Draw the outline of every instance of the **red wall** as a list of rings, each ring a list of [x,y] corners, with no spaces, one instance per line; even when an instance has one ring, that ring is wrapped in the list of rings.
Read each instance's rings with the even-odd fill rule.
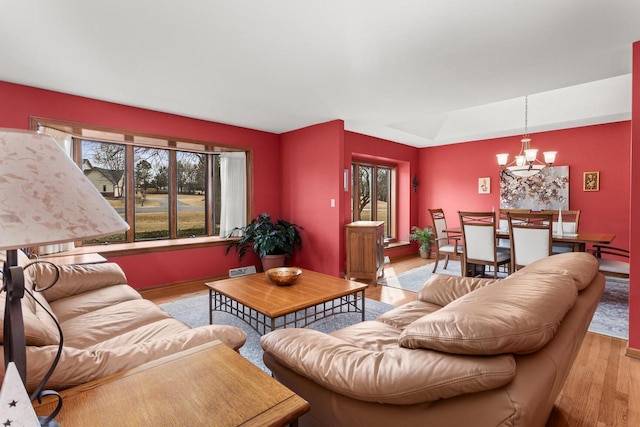
[[[396,239],[400,241],[407,241],[411,227],[415,225],[422,227],[427,226],[426,217],[416,209],[418,199],[423,189],[419,184],[418,192],[414,194],[411,184],[413,175],[418,173],[418,149],[405,145],[352,132],[345,132],[345,150],[346,162],[348,169],[353,160],[367,160],[397,166],[397,201],[398,211]],[[351,222],[351,188],[345,195],[345,201],[343,213],[344,219],[343,225]],[[397,256],[417,252],[417,246],[384,251],[390,256]]]
[[[343,201],[342,171],[344,166],[343,155],[344,125],[341,120],[336,120],[281,134],[282,156],[277,168],[282,174],[282,210],[284,219],[305,226],[302,231],[303,249],[292,261],[298,266],[331,275],[342,276],[344,268],[342,256],[344,246],[341,242],[342,238],[341,205]],[[334,207],[330,206],[334,199]]]
[[[640,174],[631,173],[631,184],[630,195],[631,199],[630,210],[631,223],[630,227],[631,245],[629,309],[629,347],[635,349],[636,356],[640,356],[640,280],[635,279],[640,277],[640,257],[635,255],[640,253]],[[631,170],[640,171],[640,42],[635,42],[633,46],[632,97],[632,127],[631,132],[632,136],[631,151]]]
[[[274,172],[273,164],[280,165],[280,149],[279,136],[274,134],[131,107],[4,82],[0,82],[0,127],[28,129],[30,116],[38,116],[55,119],[73,121],[115,128],[212,142],[243,147],[253,150],[254,158],[253,189],[254,214],[268,212],[277,217],[280,213],[280,175]],[[235,255],[224,256],[226,247],[214,247],[136,255],[114,258],[122,267],[132,285],[138,288],[194,279],[210,276],[227,274],[229,268],[240,266]],[[248,265],[255,261],[249,257],[243,260],[242,265]]]
[[[513,156],[520,147],[520,136],[420,149],[350,132],[344,132],[342,121],[332,121],[279,135],[131,107],[8,83],[0,81],[0,127],[28,129],[30,115],[149,133],[215,142],[248,148],[253,151],[253,216],[264,211],[302,225],[305,246],[294,261],[303,266],[339,276],[344,268],[344,225],[350,221],[350,193],[343,190],[343,169],[350,169],[351,159],[369,159],[398,165],[398,238],[404,241],[412,225],[429,225],[428,208],[443,207],[451,225],[457,224],[457,210],[487,210],[499,208],[499,173],[494,154],[509,151]],[[632,253],[640,252],[640,227],[635,227],[631,218],[640,216],[640,178],[630,173],[633,167],[640,167],[640,55],[640,43],[634,43],[633,121],[532,134],[533,145],[541,151],[554,149],[558,151],[557,164],[570,166],[570,208],[582,210],[580,230],[616,233],[615,245],[626,248],[633,242]],[[229,268],[258,263],[251,254],[240,265],[234,255],[225,256],[223,246],[146,254],[112,258],[122,266],[131,284],[138,288],[225,274]],[[630,347],[640,349],[640,305],[636,281],[630,280]],[[600,192],[582,192],[582,174],[586,171],[600,171]],[[477,194],[477,179],[491,176],[491,195]],[[632,278],[640,274],[640,261],[631,258]],[[411,179],[416,173],[419,183],[417,195],[411,191]],[[404,248],[399,253],[415,252],[415,248]],[[337,207],[331,209],[330,200],[335,198]]]
[[[607,232],[616,234],[614,245],[624,248],[629,248],[630,125],[629,121],[532,134],[532,145],[540,151],[558,150],[556,165],[568,165],[570,182],[569,197],[570,209],[581,209],[580,230],[586,232]],[[448,225],[458,225],[457,211],[462,210],[473,211],[499,209],[499,169],[496,162],[495,153],[509,152],[511,160],[520,147],[520,136],[508,137],[421,149],[419,159],[420,167],[419,178],[421,183],[420,188],[419,212],[426,212],[430,208],[440,207],[444,209]],[[600,171],[600,192],[583,192],[583,173],[588,171]],[[477,187],[479,177],[491,177],[491,194],[478,194]]]

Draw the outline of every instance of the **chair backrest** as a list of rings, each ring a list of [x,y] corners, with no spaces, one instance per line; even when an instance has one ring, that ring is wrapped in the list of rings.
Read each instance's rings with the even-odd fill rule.
[[[462,233],[465,258],[471,260],[494,262],[496,259],[496,216],[495,212],[459,212],[460,222]]]
[[[502,231],[508,231],[509,229],[508,218],[508,214],[511,213],[519,214],[522,213],[530,213],[532,209],[499,209],[499,221],[498,228]]]
[[[438,247],[450,244],[447,239],[448,237],[448,233],[444,231],[447,227],[444,213],[442,209],[429,209],[430,214],[432,219],[433,226],[436,236],[436,240]]]
[[[509,229],[508,216],[509,213],[528,213],[532,211],[529,209],[499,209],[498,225],[498,229],[503,233],[507,233]],[[510,239],[498,239],[498,246],[504,248],[510,248]]]
[[[511,252],[513,271],[519,268],[530,264],[540,259],[548,257],[552,254],[552,213],[508,213],[509,231],[511,242]]]
[[[553,234],[559,234],[558,227],[560,212],[562,216],[562,232],[574,234],[578,233],[579,222],[581,210],[544,210],[540,213],[548,213],[553,215]]]

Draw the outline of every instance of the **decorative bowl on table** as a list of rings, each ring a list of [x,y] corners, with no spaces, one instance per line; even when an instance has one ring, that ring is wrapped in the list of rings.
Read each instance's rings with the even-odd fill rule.
[[[265,274],[271,281],[277,285],[281,286],[285,286],[294,284],[302,274],[302,269],[295,267],[279,267],[275,268],[272,268],[266,271]]]

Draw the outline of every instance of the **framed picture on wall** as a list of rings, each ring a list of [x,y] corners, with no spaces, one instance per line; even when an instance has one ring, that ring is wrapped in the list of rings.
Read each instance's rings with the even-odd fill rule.
[[[583,191],[599,191],[599,171],[594,171],[592,172],[584,172]]]
[[[569,166],[553,166],[544,168],[539,172],[530,176],[518,176],[507,170],[500,172],[500,209],[516,209],[547,210],[569,209]]]
[[[478,193],[481,194],[490,194],[490,178],[488,177],[484,177],[482,178],[478,178]]]

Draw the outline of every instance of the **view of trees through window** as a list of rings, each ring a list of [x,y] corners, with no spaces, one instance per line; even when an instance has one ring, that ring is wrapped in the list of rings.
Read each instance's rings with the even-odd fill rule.
[[[126,201],[125,192],[126,188],[125,169],[125,145],[103,143],[87,141],[82,141],[82,169],[85,174],[123,219],[127,222],[126,211]],[[126,233],[118,234],[101,238],[97,241],[87,241],[87,243],[126,241]]]
[[[207,211],[211,212],[214,235],[219,229],[218,219],[220,210],[220,199],[219,164],[218,155],[175,150],[134,146],[127,150],[127,145],[83,140],[81,145],[82,167],[85,174],[134,231],[134,240],[163,239],[173,237],[187,237],[207,235]],[[100,238],[99,242],[113,242],[126,241],[126,233]],[[133,165],[132,178],[127,177],[128,164]],[[207,210],[208,198],[216,205]],[[133,182],[135,188],[128,190],[126,182]],[[210,178],[207,174],[208,162],[212,165]],[[128,214],[132,214],[135,218],[127,218]],[[132,204],[132,209],[128,209],[128,204]],[[127,156],[133,156],[129,161]]]
[[[206,235],[205,218],[206,160],[207,155],[199,153],[183,152],[176,152],[177,160],[177,201],[178,205],[177,224],[178,235],[182,237]]]
[[[392,235],[394,215],[392,213],[392,199],[393,195],[392,179],[394,172],[393,168],[386,166],[354,162],[352,165],[353,189],[352,196],[352,211],[353,221],[385,221],[385,233],[388,237]]]
[[[169,150],[150,148],[134,147],[134,161],[135,203],[134,207],[135,213],[135,240],[169,238],[169,197],[170,185],[168,172],[169,168]]]

